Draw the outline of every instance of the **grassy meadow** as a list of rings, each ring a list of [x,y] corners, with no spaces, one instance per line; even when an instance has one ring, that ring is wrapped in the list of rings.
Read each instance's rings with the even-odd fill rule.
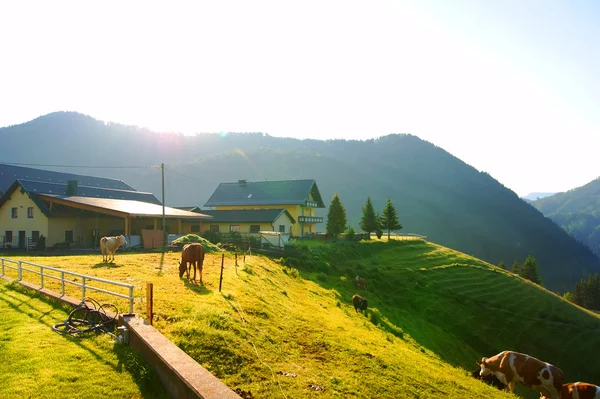
[[[475,360],[505,350],[521,351],[555,364],[564,370],[568,381],[582,380],[599,384],[600,366],[594,359],[600,348],[600,318],[567,302],[547,291],[473,257],[422,240],[398,241],[372,240],[368,242],[298,246],[278,259],[257,255],[239,257],[236,269],[233,254],[226,253],[222,293],[218,291],[222,254],[207,253],[204,270],[204,286],[178,278],[179,253],[117,253],[114,265],[101,263],[101,255],[38,257],[17,257],[24,260],[133,284],[136,298],[135,311],[144,317],[146,281],[154,283],[154,326],[233,389],[250,390],[256,398],[310,398],[314,397],[367,398],[504,398],[511,397],[467,376],[467,371],[476,368]],[[358,292],[369,300],[369,310],[364,314],[355,312],[350,297]],[[91,291],[86,294],[101,302],[112,302],[125,312],[128,305]],[[367,290],[357,291],[352,279],[358,274],[368,280]],[[536,391],[519,390],[525,397],[538,398]],[[36,276],[32,275],[25,279],[35,282]]]
[[[81,339],[60,335],[52,331],[51,326],[68,318],[68,310],[55,303],[45,300],[15,284],[9,284],[0,279],[0,365],[0,398],[104,398],[108,397],[131,398],[167,398],[166,392],[156,381],[156,375],[130,347],[113,344],[111,337],[105,334],[93,335]]]

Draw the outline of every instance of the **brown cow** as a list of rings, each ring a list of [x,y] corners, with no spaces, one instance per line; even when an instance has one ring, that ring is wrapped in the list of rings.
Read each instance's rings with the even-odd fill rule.
[[[182,255],[180,264],[179,269],[179,278],[183,277],[183,274],[187,272],[187,278],[190,279],[190,269],[193,265],[194,271],[194,275],[193,280],[196,281],[196,267],[198,268],[200,275],[200,281],[202,284],[202,277],[203,263],[205,252],[202,244],[198,243],[190,243],[185,245],[182,250]]]
[[[560,399],[560,393],[564,380],[564,375],[561,369],[552,365],[525,354],[511,351],[504,351],[490,358],[485,357],[476,363],[481,367],[480,374],[482,376],[493,374],[503,383],[507,385],[510,392],[514,394],[514,383],[518,382],[530,388],[538,389],[547,397],[554,399]]]
[[[361,296],[360,296],[356,294],[352,297],[352,302],[356,312],[358,312],[358,310],[366,311],[368,306],[367,300]]]
[[[561,393],[562,399],[600,399],[600,387],[592,384],[581,382],[572,383],[564,384],[562,387]],[[545,396],[541,395],[540,399],[547,399]]]
[[[366,288],[367,284],[367,280],[363,278],[362,278],[357,275],[355,279],[356,284],[358,288]]]

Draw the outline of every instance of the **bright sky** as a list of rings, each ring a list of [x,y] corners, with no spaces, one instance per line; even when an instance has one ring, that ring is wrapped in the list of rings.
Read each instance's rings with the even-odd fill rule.
[[[102,120],[144,126],[159,131],[196,132],[262,132],[282,137],[366,139],[393,133],[411,133],[437,145],[480,170],[487,172],[521,196],[533,191],[563,191],[580,186],[600,175],[600,2],[595,0],[350,1],[307,0],[299,1],[217,1],[161,2],[141,1],[4,1],[0,3],[0,126],[19,124],[54,111],[78,111]]]

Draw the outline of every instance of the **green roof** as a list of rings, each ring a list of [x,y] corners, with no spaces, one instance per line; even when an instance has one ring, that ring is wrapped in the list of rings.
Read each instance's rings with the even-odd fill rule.
[[[321,195],[314,180],[294,180],[272,181],[248,182],[241,180],[235,183],[221,183],[204,206],[208,207],[225,206],[246,206],[269,205],[304,205],[308,200],[311,193],[318,208],[325,208]]]
[[[210,221],[210,223],[224,223],[228,222],[249,223],[271,223],[277,220],[282,214],[286,214],[292,223],[296,223],[294,219],[288,211],[284,209],[257,209],[247,210],[203,210],[202,214],[208,215],[213,217]]]

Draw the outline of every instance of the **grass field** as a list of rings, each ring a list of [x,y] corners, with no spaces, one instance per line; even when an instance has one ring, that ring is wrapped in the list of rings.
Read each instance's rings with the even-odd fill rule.
[[[338,243],[298,248],[302,258],[284,256],[276,261],[256,254],[241,260],[236,271],[232,254],[226,254],[222,294],[218,292],[221,254],[207,254],[203,286],[180,280],[177,275],[179,253],[153,254],[118,253],[114,265],[101,264],[99,255],[27,258],[35,262],[135,284],[136,312],[145,313],[144,290],[146,280],[154,283],[155,327],[232,388],[250,389],[256,398],[284,397],[295,398],[327,397],[388,398],[506,398],[510,397],[468,377],[466,371],[474,368],[476,359],[506,350],[522,351],[562,367],[569,381],[581,380],[598,383],[592,379],[600,374],[600,366],[592,360],[600,350],[600,319],[593,315],[532,284],[470,256],[419,240],[384,242],[374,240],[364,243]],[[369,300],[369,311],[365,314],[356,313],[350,302],[355,290],[352,280],[357,273],[368,279],[368,288],[360,293]],[[530,398],[540,397],[536,392],[520,390]],[[87,293],[100,301],[110,299]]]
[[[110,335],[94,335],[84,338],[76,338],[60,335],[52,331],[51,326],[66,319],[68,315],[65,309],[40,298],[28,291],[0,280],[0,382],[0,398],[104,398],[108,397],[131,398],[166,398],[167,396],[161,386],[157,384],[154,373],[128,346],[114,346]]]

